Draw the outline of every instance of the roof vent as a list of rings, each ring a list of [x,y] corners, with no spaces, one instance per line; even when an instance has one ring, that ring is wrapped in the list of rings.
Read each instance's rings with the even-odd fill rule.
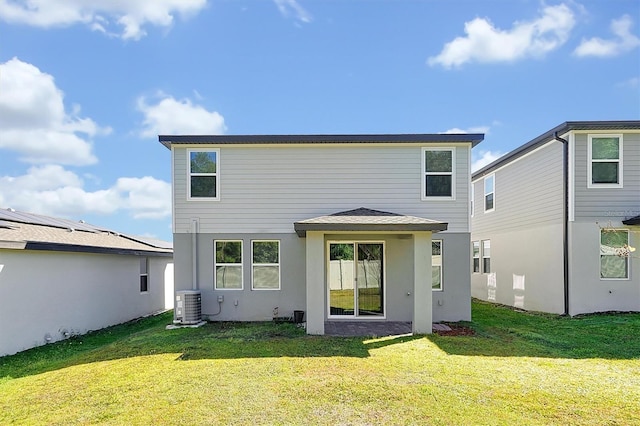
[[[15,209],[11,208],[7,208],[6,210],[10,212],[15,212]]]
[[[67,228],[67,231],[69,232],[73,232],[76,230],[73,228]]]

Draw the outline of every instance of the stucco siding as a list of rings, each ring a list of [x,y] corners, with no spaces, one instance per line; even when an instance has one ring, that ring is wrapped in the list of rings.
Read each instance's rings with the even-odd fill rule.
[[[3,325],[0,335],[0,355],[13,353],[78,334],[120,323],[170,307],[166,293],[173,293],[172,258],[149,258],[148,274],[149,292],[140,293],[140,258],[136,256],[108,255],[18,250],[2,250],[0,258],[0,321]],[[165,284],[172,287],[165,293]]]
[[[187,170],[186,147],[173,147],[174,220],[175,224],[174,232],[179,234],[190,232],[190,218],[197,217],[200,221],[200,233],[287,233],[293,231],[293,222],[349,209],[364,207],[439,220],[449,222],[449,230],[455,232],[468,232],[469,145],[456,146],[456,199],[452,201],[421,201],[422,181],[421,146],[375,145],[355,145],[239,146],[220,146],[220,201],[187,201]]]
[[[306,302],[306,261],[305,240],[294,233],[284,234],[198,234],[197,275],[198,288],[202,293],[202,309],[204,317],[211,320],[234,321],[260,321],[273,319],[273,308],[278,308],[278,315],[289,316],[295,310],[305,310]],[[385,291],[386,319],[394,321],[411,321],[413,317],[413,241],[411,235],[385,235],[381,234],[363,235],[336,235],[326,234],[324,240],[326,245],[328,241],[383,241],[385,245]],[[433,321],[470,320],[470,288],[468,271],[460,265],[469,265],[469,233],[435,233],[432,238],[443,240],[444,291],[433,293]],[[280,240],[281,266],[281,290],[251,290],[251,271],[250,248],[251,240],[275,239]],[[214,290],[213,241],[217,239],[243,240],[243,290]],[[191,234],[174,234],[176,290],[192,289]],[[321,304],[326,320],[328,316],[326,292],[325,297],[314,302]],[[325,261],[323,282],[328,285],[327,270]],[[221,294],[225,300],[219,305],[218,298]]]
[[[586,313],[613,311],[640,311],[640,258],[637,250],[629,259],[631,263],[629,275],[629,279],[600,279],[600,226],[594,222],[570,223],[570,245],[571,249],[570,262],[570,315]],[[616,229],[630,229],[630,243],[632,247],[640,248],[640,227],[626,227],[619,222],[613,221],[611,225]]]
[[[490,273],[471,273],[471,292],[473,297],[533,311],[541,311],[562,314],[564,310],[564,278],[562,232],[562,224],[550,224],[532,228],[531,227],[505,232],[473,233],[472,241],[491,240]]]
[[[494,211],[484,212],[484,178],[474,179],[474,215],[472,219],[472,228],[473,238],[477,239],[474,234],[482,234],[534,228],[544,225],[562,223],[563,199],[562,144],[558,142],[550,142],[534,152],[497,170],[495,174],[495,180]]]
[[[588,188],[588,133],[579,133],[575,135],[575,221],[611,220],[616,221],[640,215],[640,133],[622,133],[614,131],[609,133],[623,135],[623,188]]]

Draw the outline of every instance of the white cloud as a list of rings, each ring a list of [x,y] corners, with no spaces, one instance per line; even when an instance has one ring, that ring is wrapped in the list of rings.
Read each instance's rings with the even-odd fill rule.
[[[471,169],[472,173],[491,163],[497,159],[504,155],[504,153],[497,151],[493,151],[479,150],[481,151],[472,150],[472,162]]]
[[[83,180],[75,174],[57,165],[32,166],[24,176],[0,176],[0,206],[31,212],[64,217],[88,214],[111,214],[121,210],[127,211],[135,218],[163,218],[171,215],[171,187],[170,183],[150,177],[134,178],[119,178],[115,184],[109,188],[92,192],[86,191],[83,187]]]
[[[565,3],[555,6],[547,6],[543,8],[541,16],[532,21],[515,22],[510,30],[497,29],[488,19],[478,18],[465,23],[465,30],[466,36],[456,38],[450,42],[446,43],[439,55],[428,58],[428,65],[440,65],[447,69],[458,67],[468,62],[488,63],[493,62],[511,62],[528,57],[541,57],[564,44],[567,40],[575,22],[574,13]]]
[[[161,99],[156,104],[148,104],[146,98],[142,97],[138,98],[138,110],[144,113],[143,128],[139,134],[143,137],[155,137],[160,134],[223,134],[226,130],[223,116],[215,111],[207,111],[204,107],[195,104],[189,99],[178,100],[165,94],[160,94]]]
[[[197,13],[206,6],[208,0],[157,0],[149,1],[133,0],[129,1],[95,0],[0,0],[0,19],[10,23],[17,23],[46,28],[84,24],[88,26],[93,30],[111,34],[110,28],[114,26],[120,27],[117,35],[124,39],[132,39],[137,40],[146,35],[145,26],[150,25],[162,27],[168,27],[173,23],[174,15],[188,16]]]
[[[63,101],[64,94],[56,85],[52,76],[42,72],[33,65],[14,58],[4,63],[0,63],[0,149],[12,150],[21,154],[21,160],[31,163],[50,163],[84,165],[95,163],[97,160],[92,151],[91,137],[111,132],[109,128],[100,128],[92,119],[79,117],[79,107],[75,106],[71,112],[66,111]]]
[[[305,10],[296,0],[274,0],[276,5],[283,16],[287,17],[291,14],[293,14],[295,19],[304,23],[309,23],[312,21],[312,17],[310,13]]]
[[[599,57],[612,57],[632,50],[640,46],[640,38],[630,32],[633,22],[629,15],[625,15],[620,18],[612,21],[610,27],[612,32],[616,37],[612,39],[605,40],[597,37],[592,38],[588,40],[583,39],[580,45],[574,50],[574,54],[580,57],[592,56]]]
[[[458,134],[479,133],[488,134],[490,130],[490,126],[477,126],[475,127],[471,127],[466,129],[454,128],[449,129],[441,133],[448,134]]]

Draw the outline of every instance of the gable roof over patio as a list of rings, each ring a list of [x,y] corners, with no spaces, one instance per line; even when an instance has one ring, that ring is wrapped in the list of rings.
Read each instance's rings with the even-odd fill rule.
[[[294,223],[294,228],[298,236],[302,238],[306,236],[307,231],[340,232],[409,232],[428,231],[435,232],[447,230],[448,223],[424,218],[381,211],[361,207],[361,208],[345,211],[300,221]]]

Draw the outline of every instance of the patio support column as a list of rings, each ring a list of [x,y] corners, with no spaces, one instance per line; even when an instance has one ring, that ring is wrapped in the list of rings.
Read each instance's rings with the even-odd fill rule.
[[[432,273],[431,232],[416,232],[413,234],[414,246],[414,302],[412,330],[414,334],[432,334]]]
[[[324,233],[315,231],[308,231],[306,235],[306,328],[307,334],[323,335],[324,331],[325,309],[324,310],[326,296],[324,289]]]

